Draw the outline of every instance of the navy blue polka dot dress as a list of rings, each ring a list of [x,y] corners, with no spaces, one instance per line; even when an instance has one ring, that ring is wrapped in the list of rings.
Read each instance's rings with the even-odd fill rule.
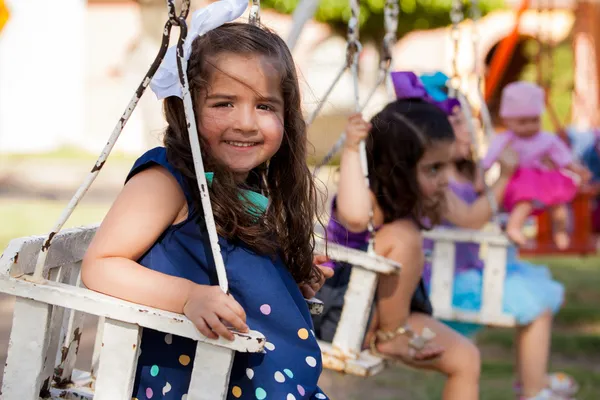
[[[243,245],[233,244],[219,237],[230,286],[230,292],[245,310],[249,327],[264,334],[267,341],[264,354],[236,353],[230,378],[228,399],[288,400],[311,399],[327,399],[317,385],[322,368],[320,349],[315,338],[310,313],[295,281],[280,259],[259,255]],[[168,228],[138,262],[146,267],[163,273],[188,279],[199,284],[218,285],[217,276],[205,228],[194,220],[198,214],[192,206],[190,193],[187,188],[182,175],[167,161],[165,148],[160,147],[149,151],[137,160],[127,179],[150,166],[159,165],[165,168],[177,179],[187,197],[190,217],[185,221]],[[196,345],[194,341],[144,328],[140,353],[132,398],[139,400],[154,399],[185,400],[190,381]]]

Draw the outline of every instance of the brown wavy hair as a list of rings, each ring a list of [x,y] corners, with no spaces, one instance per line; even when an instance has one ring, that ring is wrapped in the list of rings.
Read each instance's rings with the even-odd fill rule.
[[[187,70],[194,110],[201,96],[205,94],[213,73],[217,67],[214,61],[219,54],[226,53],[264,57],[275,63],[280,74],[282,95],[284,102],[284,133],[281,146],[267,164],[258,166],[251,171],[246,182],[241,186],[234,178],[234,174],[211,155],[200,134],[202,154],[205,170],[216,173],[209,192],[218,234],[233,243],[244,244],[259,254],[274,256],[280,256],[297,283],[309,282],[321,274],[313,265],[314,239],[312,233],[317,210],[317,191],[306,162],[307,142],[306,126],[301,111],[301,97],[295,65],[288,47],[278,35],[267,29],[244,23],[230,23],[217,28],[194,40]],[[169,96],[164,102],[164,110],[168,124],[164,139],[168,159],[184,176],[193,198],[193,205],[199,223],[203,225],[203,214],[193,162],[182,99]],[[259,217],[249,212],[247,202],[239,197],[243,187],[261,191],[270,197],[270,204],[265,214]]]
[[[372,127],[366,141],[370,186],[382,210],[385,224],[398,219],[411,218],[423,229],[428,227],[423,223],[426,218],[434,224],[439,222],[443,204],[428,204],[419,187],[417,176],[417,165],[429,146],[437,142],[454,140],[454,133],[445,113],[435,106],[419,99],[403,99],[391,103],[371,119]]]

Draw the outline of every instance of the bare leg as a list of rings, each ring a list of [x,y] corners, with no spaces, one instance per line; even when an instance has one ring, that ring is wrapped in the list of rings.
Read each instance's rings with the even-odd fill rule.
[[[526,244],[526,238],[522,231],[523,226],[527,217],[532,213],[533,207],[531,203],[525,202],[519,202],[513,209],[510,214],[507,224],[506,232],[512,241],[514,241],[517,245],[522,246]]]
[[[547,371],[550,349],[550,343],[552,323],[552,314],[549,312],[545,312],[530,324],[526,326],[517,328],[516,342],[518,351],[517,368],[520,373],[520,379],[522,386],[522,394],[527,397],[533,396],[540,392],[547,384]]]
[[[558,249],[563,250],[567,248],[570,243],[570,239],[569,235],[567,231],[568,215],[568,210],[565,204],[555,205],[551,210],[551,214],[554,227],[553,228],[553,235],[554,241]]]
[[[424,327],[428,327],[436,333],[435,341],[445,349],[441,356],[432,361],[424,362],[407,361],[407,364],[414,367],[435,370],[445,374],[447,378],[443,393],[442,400],[475,400],[479,398],[479,387],[481,360],[478,348],[468,339],[444,324],[424,314],[414,313],[409,318],[409,322],[418,332]],[[381,346],[386,345],[391,342],[383,342]]]

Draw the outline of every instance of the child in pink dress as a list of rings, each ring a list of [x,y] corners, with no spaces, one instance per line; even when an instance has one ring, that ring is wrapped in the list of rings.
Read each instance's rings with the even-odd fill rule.
[[[533,83],[519,81],[507,85],[503,90],[500,107],[500,116],[508,130],[495,136],[482,163],[483,169],[489,169],[496,160],[501,152],[509,143],[519,156],[520,164],[507,187],[503,201],[503,208],[510,213],[506,230],[507,235],[518,245],[524,245],[526,241],[522,228],[529,214],[538,214],[545,208],[550,207],[554,225],[554,239],[559,250],[568,247],[570,239],[567,230],[567,221],[568,213],[566,205],[574,199],[578,185],[573,174],[582,174],[581,168],[575,163],[567,145],[556,135],[541,131],[541,115],[544,110],[544,90]]]

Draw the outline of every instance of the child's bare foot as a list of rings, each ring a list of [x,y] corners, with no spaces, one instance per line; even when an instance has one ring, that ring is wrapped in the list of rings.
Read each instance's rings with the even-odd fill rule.
[[[397,359],[409,364],[421,361],[430,361],[440,356],[444,350],[441,346],[431,342],[436,335],[428,328],[424,328],[422,333],[418,335],[412,331],[410,327],[406,326],[398,329],[396,332],[388,332],[378,331],[374,337],[375,341],[371,342],[375,354],[383,356],[387,358]]]
[[[558,231],[554,233],[553,237],[555,244],[559,250],[564,250],[569,247],[570,242],[570,238],[567,232],[565,231]]]
[[[516,228],[508,226],[506,230],[506,233],[511,240],[517,245],[519,246],[523,246],[525,245],[527,241],[526,237],[522,232],[520,228]]]

